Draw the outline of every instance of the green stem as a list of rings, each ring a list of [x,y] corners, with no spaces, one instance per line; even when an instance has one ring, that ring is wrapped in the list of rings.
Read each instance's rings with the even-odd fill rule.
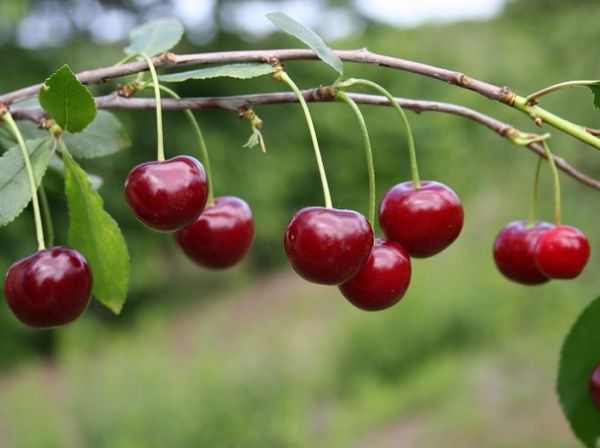
[[[410,163],[411,174],[413,186],[416,189],[421,187],[419,175],[414,140],[411,128],[407,116],[402,108],[391,94],[384,88],[378,84],[369,80],[352,78],[338,84],[336,87],[341,88],[346,88],[355,85],[363,85],[369,87],[385,96],[393,107],[397,110],[406,129]]]
[[[530,226],[533,226],[536,220],[537,216],[538,201],[539,189],[539,181],[542,162],[543,158],[540,156],[537,161],[534,177],[533,190],[532,194],[532,198],[530,210],[529,221]]]
[[[279,79],[288,85],[296,95],[302,107],[308,126],[314,150],[320,176],[324,195],[325,205],[328,209],[333,207],[330,193],[327,179],[315,130],[311,115],[306,102],[300,90],[286,72],[281,71],[276,74],[278,75],[275,79]]]
[[[530,105],[525,97],[515,96],[513,104],[513,107],[525,113],[534,119],[539,119],[558,129],[595,148],[600,150],[600,139],[588,132],[584,126],[577,125],[554,114],[538,106]]]
[[[52,247],[54,244],[54,229],[52,219],[51,212],[45,189],[42,184],[39,188],[39,193],[41,208],[43,215],[46,231],[46,239],[49,246]]]
[[[195,138],[196,138],[200,151],[202,162],[206,170],[208,186],[208,192],[207,205],[214,205],[214,198],[211,169],[207,146],[201,130],[196,119],[190,109],[184,109],[183,111],[193,129]],[[166,93],[172,97],[177,99],[181,98],[176,92],[165,86],[159,84],[159,89]]]
[[[554,192],[554,220],[556,225],[560,225],[561,221],[561,200],[560,185],[558,171],[555,164],[553,157],[548,145],[545,141],[541,141],[543,146],[546,154],[547,159],[549,163],[552,175],[553,184]]]
[[[375,177],[375,173],[372,149],[368,133],[368,130],[363,116],[355,101],[354,101],[344,92],[340,90],[336,90],[336,98],[337,98],[348,104],[353,111],[358,121],[360,129],[362,134],[368,169],[369,185],[369,201],[368,218],[372,227],[374,227],[375,219],[376,186]]]
[[[155,100],[156,100],[156,111],[157,133],[157,159],[160,163],[165,160],[165,156],[163,138],[162,108],[158,77],[154,66],[150,57],[143,53],[141,55],[147,62],[151,75],[153,83]]]
[[[134,54],[130,54],[132,55],[128,55],[116,63],[115,66],[118,66],[126,63],[133,59],[136,55]]]
[[[581,86],[587,86],[600,84],[600,81],[596,80],[574,80],[572,81],[568,81],[555,84],[542,89],[531,94],[526,97],[526,102],[531,103],[536,100],[543,96],[548,94],[565,88]]]
[[[33,210],[38,246],[38,250],[45,250],[44,234],[37,192],[36,182],[27,147],[21,133],[13,119],[10,112],[6,111],[2,116],[3,120],[7,123],[14,135],[17,141],[23,157],[32,197]]]

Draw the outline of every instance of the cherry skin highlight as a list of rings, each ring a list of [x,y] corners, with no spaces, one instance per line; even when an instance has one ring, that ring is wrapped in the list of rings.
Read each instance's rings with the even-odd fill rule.
[[[600,411],[600,364],[598,364],[592,373],[590,378],[589,387],[591,397],[596,406]]]
[[[175,237],[177,244],[188,257],[200,266],[213,269],[222,269],[230,267],[239,262],[247,252],[253,240],[254,232],[254,223],[251,210],[247,203],[239,198],[231,196],[217,197],[214,205],[208,206],[194,223],[176,232]]]
[[[411,277],[411,264],[409,254],[403,247],[396,243],[376,238],[372,250],[366,262],[358,273],[348,281],[338,287],[347,300],[355,306],[363,310],[370,311],[382,310],[390,307],[397,303],[404,295],[409,285]]]
[[[309,281],[322,284],[337,285],[346,281],[356,275],[366,261],[371,251],[373,244],[373,231],[366,218],[361,214],[355,211],[320,207],[308,207],[300,210],[293,216],[287,228],[284,239],[284,244],[287,257],[292,267],[300,276]]]
[[[550,278],[559,279],[571,279],[577,277],[582,271],[587,263],[590,253],[590,245],[585,235],[575,227],[563,225],[557,225],[540,236],[535,248],[535,261],[537,266],[541,272]]]
[[[140,164],[133,168],[128,175],[125,185],[125,194],[128,203],[139,220],[152,229],[166,232],[178,230],[193,223],[203,211],[206,203],[208,192],[208,185],[205,170],[200,162],[190,156],[180,156],[161,162],[153,161]]]
[[[457,238],[461,231],[464,217],[462,205],[457,195],[447,186],[441,183],[433,181],[423,181],[418,189],[414,188],[411,181],[397,184],[385,193],[379,206],[379,219],[381,227],[387,239],[398,243],[406,249],[412,257],[423,258],[437,254],[446,248]]]
[[[507,278],[512,281],[526,285],[538,285],[549,281],[548,277],[540,271],[535,262],[534,256],[536,245],[540,236],[553,227],[550,223],[537,221],[531,225],[525,220],[518,220],[510,223],[501,230],[497,236],[493,248],[493,252],[494,260],[499,271]]]
[[[86,259],[77,251],[71,248],[58,246],[36,252],[13,263],[7,272],[4,285],[4,293],[8,306],[17,318],[26,325],[38,328],[49,328],[66,324],[77,318],[86,308],[89,303],[92,285],[92,275]]]

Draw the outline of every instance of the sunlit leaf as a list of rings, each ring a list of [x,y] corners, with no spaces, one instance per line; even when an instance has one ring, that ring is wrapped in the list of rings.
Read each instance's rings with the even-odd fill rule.
[[[174,47],[179,42],[183,35],[184,29],[183,25],[177,19],[171,18],[163,18],[146,23],[132,30],[130,34],[130,45],[124,49],[126,53],[132,55],[143,53],[150,57],[158,55],[168,51]]]
[[[273,66],[263,63],[240,63],[238,64],[233,64],[203,68],[199,69],[159,76],[159,79],[164,82],[183,82],[191,79],[195,80],[212,79],[210,78],[227,77],[241,79],[249,79],[274,73]]]

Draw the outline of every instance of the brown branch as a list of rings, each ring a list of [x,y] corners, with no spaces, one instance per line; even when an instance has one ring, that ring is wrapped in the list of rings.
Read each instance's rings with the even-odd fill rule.
[[[179,100],[171,99],[161,99],[162,106],[164,110],[203,109],[215,109],[228,110],[237,114],[242,108],[250,106],[292,103],[297,102],[296,96],[291,92],[271,93],[221,97],[183,98]],[[404,108],[418,113],[429,111],[448,113],[466,118],[485,126],[499,135],[512,141],[511,137],[520,132],[508,124],[469,108],[449,103],[402,98],[395,98],[399,105]],[[126,98],[113,94],[96,98],[97,107],[101,109],[154,109],[156,104],[154,98]],[[562,158],[553,156],[557,167],[571,177],[589,187],[600,190],[600,181],[589,177],[579,171]],[[11,113],[15,119],[24,119],[40,123],[46,115],[40,107],[14,108]],[[381,96],[352,93],[348,95],[359,103],[368,105],[389,106],[389,100]],[[308,102],[332,101],[331,96],[323,93],[321,88],[303,90],[303,95]],[[526,147],[540,156],[546,158],[544,149],[540,143],[531,143]]]
[[[467,76],[463,73],[408,60],[388,56],[372,52],[366,49],[334,51],[344,61],[375,65],[396,69],[426,76],[468,89],[475,91],[491,99],[507,102],[511,101],[512,93],[505,87],[499,87]],[[179,55],[170,53],[154,58],[153,62],[157,68],[239,62],[264,62],[268,63],[274,60],[284,61],[295,60],[313,60],[318,58],[312,50],[302,49],[271,49],[273,50],[232,51]],[[87,84],[104,82],[109,79],[135,74],[147,70],[147,65],[145,61],[139,60],[129,63],[81,72],[76,76],[81,82]],[[1,95],[0,102],[8,104],[36,95],[42,84],[37,84]]]

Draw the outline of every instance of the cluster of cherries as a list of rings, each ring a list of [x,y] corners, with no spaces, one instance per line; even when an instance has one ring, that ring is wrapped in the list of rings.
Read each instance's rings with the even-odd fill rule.
[[[410,181],[395,185],[384,196],[379,207],[379,222],[387,239],[374,238],[372,227],[364,216],[356,211],[319,207],[309,207],[299,210],[292,218],[287,228],[284,239],[286,254],[291,265],[300,276],[314,283],[338,286],[343,295],[354,305],[363,310],[374,311],[391,307],[401,299],[409,286],[411,275],[411,257],[424,258],[438,253],[447,247],[458,237],[463,225],[463,210],[459,198],[449,187],[437,182],[423,182],[416,189]]]
[[[148,162],[134,167],[129,174],[125,186],[126,198],[137,217],[148,226],[158,231],[175,232],[176,242],[188,257],[203,267],[218,269],[229,267],[241,260],[249,248],[253,239],[254,229],[252,213],[247,203],[236,197],[228,196],[216,198],[215,203],[207,206],[208,184],[204,168],[196,159],[186,156],[179,156],[163,162]],[[75,249],[60,246],[38,251],[12,264],[6,275],[4,291],[8,306],[18,319],[27,325],[38,328],[48,328],[66,324],[77,318],[88,307],[92,286],[92,273],[84,256]]]
[[[563,225],[553,225],[549,223],[538,221],[530,223],[524,220],[519,220],[510,223],[499,232],[493,247],[494,260],[500,272],[509,279],[515,282],[527,285],[538,285],[547,282],[551,279],[571,279],[577,277],[583,270],[589,258],[590,252],[590,245],[584,234],[575,227]]]

